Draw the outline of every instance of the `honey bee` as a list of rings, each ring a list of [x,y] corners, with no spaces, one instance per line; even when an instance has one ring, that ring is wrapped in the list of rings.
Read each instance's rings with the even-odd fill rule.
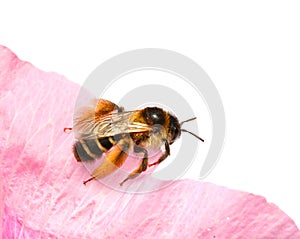
[[[150,167],[158,164],[165,160],[170,154],[170,145],[174,143],[180,136],[182,132],[187,132],[204,142],[203,139],[191,132],[181,128],[183,123],[196,119],[192,118],[180,123],[175,116],[160,108],[156,107],[147,107],[143,109],[131,111],[124,111],[124,108],[117,105],[107,100],[99,99],[96,103],[96,107],[90,108],[82,108],[74,119],[74,124],[73,128],[65,128],[64,130],[74,130],[76,140],[73,146],[73,153],[77,161],[82,162],[91,162],[104,156],[103,162],[92,172],[91,177],[83,182],[85,184],[90,181],[103,178],[112,173],[123,165],[127,158],[130,150],[144,155],[138,167],[131,172],[120,184],[122,186],[127,180],[135,178]],[[162,148],[164,146],[164,151],[156,162],[148,164],[148,150],[151,148],[157,150]]]

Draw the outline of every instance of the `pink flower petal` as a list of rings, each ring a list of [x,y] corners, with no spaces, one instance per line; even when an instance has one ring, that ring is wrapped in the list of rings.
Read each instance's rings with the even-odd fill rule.
[[[0,234],[4,238],[232,238],[283,238],[295,239],[300,238],[300,232],[293,221],[274,205],[269,203],[262,197],[206,183],[189,180],[180,180],[159,191],[140,195],[123,193],[112,190],[96,182],[83,186],[82,181],[90,176],[83,166],[74,160],[71,150],[73,139],[72,134],[64,134],[63,128],[71,125],[74,104],[79,87],[58,74],[42,72],[28,63],[19,60],[11,51],[4,47],[0,47],[0,127],[1,131],[0,140],[1,171],[0,190],[0,210],[2,221]]]

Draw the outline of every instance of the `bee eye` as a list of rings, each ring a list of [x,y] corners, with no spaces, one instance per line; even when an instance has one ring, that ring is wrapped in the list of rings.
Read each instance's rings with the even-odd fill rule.
[[[176,117],[175,117],[171,115],[170,116],[170,121],[169,130],[170,144],[172,144],[180,135],[181,134],[180,125]]]
[[[179,131],[178,128],[173,126],[171,130],[172,132],[172,141],[176,139],[178,135]]]

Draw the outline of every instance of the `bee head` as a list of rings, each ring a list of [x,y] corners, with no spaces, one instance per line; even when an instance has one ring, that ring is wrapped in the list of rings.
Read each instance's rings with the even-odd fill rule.
[[[177,118],[172,115],[169,115],[169,127],[168,134],[170,141],[169,143],[171,144],[175,142],[177,138],[179,138],[181,134],[181,126]]]

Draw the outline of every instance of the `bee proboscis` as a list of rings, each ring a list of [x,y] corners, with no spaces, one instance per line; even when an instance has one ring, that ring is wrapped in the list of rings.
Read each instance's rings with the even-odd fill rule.
[[[78,162],[93,161],[104,156],[103,162],[92,172],[91,177],[83,182],[84,184],[95,179],[103,178],[112,173],[116,170],[121,167],[128,157],[128,153],[131,149],[136,153],[141,153],[143,156],[139,166],[130,173],[120,184],[122,186],[127,180],[135,178],[149,167],[159,164],[167,158],[170,154],[170,145],[174,143],[180,136],[182,132],[187,132],[204,142],[204,140],[190,131],[181,128],[183,123],[196,119],[195,117],[181,122],[172,114],[158,107],[145,107],[147,108],[131,111],[124,111],[124,109],[107,100],[99,99],[96,103],[96,107],[90,108],[83,108],[79,110],[77,115],[74,120],[74,124],[73,128],[65,128],[65,130],[74,130],[76,140],[73,146],[73,153]],[[157,150],[163,147],[164,151],[156,162],[148,164],[148,149],[152,148]]]

